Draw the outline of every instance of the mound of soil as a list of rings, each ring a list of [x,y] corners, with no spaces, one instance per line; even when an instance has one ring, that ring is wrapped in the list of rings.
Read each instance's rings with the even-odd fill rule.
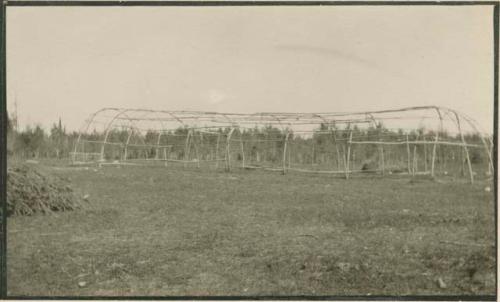
[[[69,180],[64,179],[60,177],[48,175],[36,169],[35,167],[27,165],[16,165],[8,168],[7,173],[7,215],[31,215],[37,213],[48,213],[56,211],[66,211],[80,208],[83,204],[83,199],[77,197],[70,186]]]
[[[378,164],[377,162],[372,160],[373,161],[365,161],[362,166],[361,168],[362,172],[367,173],[371,172],[375,172],[379,169]]]

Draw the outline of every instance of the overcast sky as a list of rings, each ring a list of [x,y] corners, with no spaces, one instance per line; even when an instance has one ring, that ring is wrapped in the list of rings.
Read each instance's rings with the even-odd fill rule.
[[[487,132],[492,131],[493,109],[493,8],[481,6],[399,6],[341,7],[318,7],[7,7],[7,63],[8,109],[17,101],[21,126],[38,123],[47,127],[60,117],[69,130],[77,129],[88,115],[103,107],[147,108],[169,110],[202,110],[228,112],[254,112],[273,111],[304,112],[373,110],[423,105],[436,105],[454,108],[474,117]]]

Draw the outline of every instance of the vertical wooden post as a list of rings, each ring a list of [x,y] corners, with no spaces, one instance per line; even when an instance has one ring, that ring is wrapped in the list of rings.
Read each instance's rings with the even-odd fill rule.
[[[489,138],[486,140],[483,135],[484,134],[480,134],[480,137],[483,143],[487,157],[488,157],[488,166],[487,175],[492,175],[493,171],[493,164],[492,157],[493,149],[493,144],[490,138]]]
[[[346,163],[346,167],[345,176],[347,180],[349,177],[350,168],[349,170],[350,158],[351,146],[352,138],[352,130],[350,130],[349,135],[349,139],[347,145]],[[349,127],[350,129],[350,124]]]
[[[292,168],[291,167],[291,146],[288,146],[288,169]]]
[[[105,161],[104,150],[105,150],[105,146],[106,142],[105,141],[103,142],[102,143],[100,157],[99,163],[99,167],[103,166],[102,165],[101,163]]]
[[[412,175],[414,176],[418,170],[418,158],[417,147],[417,143],[414,144],[413,153],[413,162]],[[416,140],[417,142],[419,137],[419,136],[417,133]]]
[[[195,138],[196,137],[194,133],[193,132],[192,139],[192,143],[194,148],[196,160],[197,162],[197,168],[200,168],[200,161],[201,159],[199,153],[198,147],[196,143]]]
[[[464,152],[462,148],[460,150],[460,174],[462,177],[465,176],[465,169]]]
[[[130,130],[130,131],[125,144],[124,151],[123,161],[126,161],[127,159],[128,153],[127,155],[128,149],[128,145],[132,135],[133,131],[134,130]]]
[[[169,166],[168,165],[167,149],[167,147],[163,148],[164,164],[165,167]]]
[[[435,168],[436,150],[439,139],[439,132],[436,132],[435,138],[433,146],[432,154],[431,165],[431,176],[434,177],[435,173]]]
[[[240,144],[242,159],[242,168],[245,168],[245,156],[244,149],[243,134],[240,129]]]
[[[102,165],[101,163],[105,161],[105,157],[104,152],[107,139],[107,133],[106,135],[106,139],[100,144],[102,144],[101,148],[99,164],[99,167],[103,166]]]
[[[439,134],[443,129],[442,130],[443,127],[442,116],[440,111],[437,107],[436,109],[436,113],[437,111],[440,120],[440,124],[435,136],[432,153],[431,172],[431,176],[434,177],[435,173],[435,168],[436,150],[439,139]]]
[[[76,161],[77,153],[79,141],[78,141],[76,142],[75,143],[75,147],[73,153],[71,154],[72,162],[73,163],[77,162]],[[83,154],[85,154],[85,151],[82,151]]]
[[[410,162],[411,162],[410,157],[411,159],[411,155],[409,141],[409,137],[407,133],[406,138],[407,154],[407,164],[408,174],[412,174],[413,175]]]
[[[379,163],[381,167],[381,172],[383,176],[385,173],[385,162],[383,149],[383,145],[381,144],[378,145],[379,159]],[[378,141],[382,141],[381,134],[382,129],[380,128],[379,127],[377,131]],[[373,120],[375,125],[376,125],[374,118]]]
[[[207,156],[203,140],[204,140],[203,136],[203,132],[201,131],[199,131],[199,145],[198,149],[199,155],[199,160],[206,160],[207,158]]]
[[[352,152],[352,159],[351,163],[352,162],[351,166],[352,170],[354,170],[356,161],[356,156],[355,156],[356,154],[354,149]]]
[[[423,136],[423,140],[424,144],[423,143],[424,155],[424,171],[426,174],[428,170],[427,161],[427,146],[425,137],[425,133]]]
[[[337,142],[336,137],[336,132],[333,130],[331,130],[331,134],[333,139],[333,142],[335,146],[336,154],[336,158],[337,170],[340,170],[340,158],[341,158]]]
[[[219,163],[219,148],[221,133],[219,133],[217,137],[216,145],[215,156],[215,168],[218,169]]]
[[[282,164],[283,168],[282,173],[284,176],[286,173],[286,160],[287,148],[289,133],[287,130],[284,141],[283,154]]]
[[[467,162],[469,170],[470,180],[471,184],[473,184],[474,180],[473,172],[468,150],[466,143],[461,127],[460,120],[459,116],[457,112],[453,111],[455,115],[457,123],[457,125],[460,135],[462,143],[463,149],[464,149]]]
[[[488,169],[488,175],[492,175],[494,167],[493,168],[493,163],[492,156],[491,156],[493,153],[493,143],[491,139],[490,138],[490,143],[489,150],[485,143],[487,153],[488,155],[489,160]]]
[[[189,160],[190,144],[191,130],[189,130],[187,135],[185,144],[184,161],[184,168],[188,167],[187,166],[187,161]]]
[[[168,143],[168,133],[167,131],[165,138],[165,147],[163,147],[164,166],[167,167],[168,165],[168,160],[167,149],[171,150],[170,149],[170,148],[167,143]]]
[[[346,164],[347,166],[346,157],[346,147],[345,145],[347,144],[342,144],[342,161],[344,168],[344,172],[346,169]]]
[[[341,169],[340,162],[340,157],[341,159],[340,152],[338,146],[338,144],[336,140],[336,132],[334,135],[335,141],[336,155],[337,155],[336,159],[337,165],[337,169],[339,170]]]
[[[380,155],[381,161],[381,170],[383,176],[385,173],[385,165],[384,150],[382,145],[380,145],[379,148]]]
[[[225,157],[226,161],[226,171],[229,172],[231,167],[230,166],[230,143],[231,137],[235,129],[236,128],[231,128],[231,129],[227,136],[226,145],[226,153]]]
[[[155,155],[155,159],[158,160],[159,158],[160,147],[159,147],[161,139],[162,133],[160,130],[159,133],[157,140],[157,145]]]

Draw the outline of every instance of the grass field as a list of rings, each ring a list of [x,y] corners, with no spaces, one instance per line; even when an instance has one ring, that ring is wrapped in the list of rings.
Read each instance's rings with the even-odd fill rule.
[[[8,222],[8,295],[16,295],[309,295],[417,295],[495,294],[494,206],[493,193],[484,191],[491,184],[480,180],[471,186],[463,181],[418,179],[370,176],[346,180],[323,175],[280,174],[260,171],[235,171],[230,173],[176,169],[172,170],[161,167],[108,167],[97,170],[44,165],[45,170],[71,179],[74,189],[80,194],[90,194],[90,207],[78,211],[28,217],[9,217]]]

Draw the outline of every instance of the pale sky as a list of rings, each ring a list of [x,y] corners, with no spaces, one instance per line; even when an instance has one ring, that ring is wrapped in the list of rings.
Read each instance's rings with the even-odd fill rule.
[[[143,108],[169,110],[196,110],[245,113],[270,111],[301,112],[363,111],[425,105],[435,105],[453,108],[471,116],[488,132],[492,132],[493,108],[493,7],[477,6],[314,6],[308,7],[7,7],[7,90],[9,111],[17,99],[21,126],[38,123],[48,127],[60,117],[69,130],[76,130],[91,113],[103,107]]]

